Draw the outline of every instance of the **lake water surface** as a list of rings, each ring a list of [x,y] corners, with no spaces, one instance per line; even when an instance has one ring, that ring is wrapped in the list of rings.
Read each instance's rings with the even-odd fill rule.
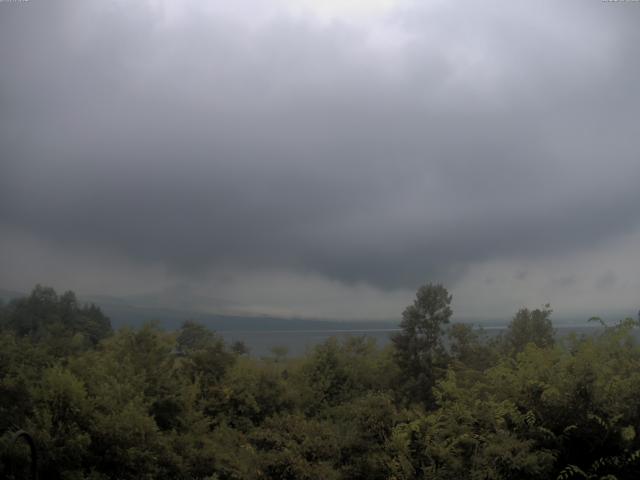
[[[383,329],[357,329],[297,330],[235,331],[218,331],[227,342],[242,341],[249,347],[251,356],[260,356],[269,355],[272,348],[278,346],[287,347],[289,356],[300,356],[310,349],[332,337],[345,338],[357,336],[364,336],[374,339],[378,346],[384,346],[388,344],[392,335],[399,332],[400,328],[385,328]],[[558,336],[562,337],[572,333],[590,335],[602,330],[601,325],[593,324],[568,324],[554,325]],[[506,325],[490,325],[482,327],[488,337],[495,336],[506,329]]]

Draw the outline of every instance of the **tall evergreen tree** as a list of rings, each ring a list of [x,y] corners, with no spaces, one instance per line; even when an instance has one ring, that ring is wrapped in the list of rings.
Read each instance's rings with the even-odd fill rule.
[[[403,318],[400,325],[403,331],[392,338],[394,346],[394,357],[404,376],[403,381],[410,399],[422,401],[429,406],[432,402],[431,389],[445,365],[445,353],[442,341],[443,331],[443,326],[449,322],[453,312],[450,307],[452,296],[443,285],[430,283],[421,287],[417,292],[414,303],[406,308],[403,313]]]

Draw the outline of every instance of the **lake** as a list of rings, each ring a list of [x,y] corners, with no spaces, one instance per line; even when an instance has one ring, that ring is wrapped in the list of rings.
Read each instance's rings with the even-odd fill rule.
[[[335,329],[301,330],[274,330],[218,331],[227,342],[242,341],[248,346],[251,356],[260,356],[269,355],[272,348],[276,346],[287,347],[289,356],[301,356],[310,349],[332,337],[345,338],[356,336],[365,336],[374,339],[378,346],[384,346],[388,344],[392,335],[400,331],[400,328],[382,328],[380,329]],[[563,337],[571,333],[590,335],[602,330],[602,326],[592,323],[588,324],[566,324],[554,325],[558,336]],[[482,327],[488,336],[495,336],[506,329],[506,325],[490,325]]]

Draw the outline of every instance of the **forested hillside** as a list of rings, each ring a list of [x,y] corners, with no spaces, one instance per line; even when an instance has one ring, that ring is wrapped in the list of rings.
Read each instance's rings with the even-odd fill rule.
[[[36,441],[39,477],[49,479],[424,479],[640,479],[640,349],[633,336],[639,322],[628,318],[589,337],[554,338],[550,307],[517,311],[504,335],[488,340],[478,328],[452,322],[451,296],[443,286],[429,284],[418,290],[414,303],[403,312],[400,332],[385,349],[364,337],[326,341],[301,358],[289,358],[283,350],[263,358],[252,357],[240,343],[229,345],[203,325],[186,321],[178,331],[163,331],[151,323],[137,329],[124,328],[114,332],[99,307],[79,305],[73,293],[57,294],[50,288],[36,287],[30,296],[10,302],[0,308],[0,478],[27,478],[27,451],[14,432],[25,431]]]

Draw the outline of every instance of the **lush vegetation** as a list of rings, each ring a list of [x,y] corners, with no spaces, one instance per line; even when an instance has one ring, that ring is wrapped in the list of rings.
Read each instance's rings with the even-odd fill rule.
[[[242,344],[226,345],[219,336],[194,322],[186,322],[178,332],[165,332],[153,325],[113,332],[99,308],[79,305],[73,293],[58,295],[51,289],[37,286],[29,297],[12,301],[0,309],[0,477],[9,478],[24,459],[11,435],[20,428],[30,433],[38,447],[40,478],[65,479],[453,479],[640,479],[640,351],[632,333],[638,322],[629,318],[588,338],[555,339],[548,308],[517,311],[505,335],[490,340],[470,325],[452,323],[451,296],[441,285],[425,285],[402,315],[401,331],[386,349],[365,338],[326,341],[302,358],[289,359],[282,348],[266,359],[251,358]]]

